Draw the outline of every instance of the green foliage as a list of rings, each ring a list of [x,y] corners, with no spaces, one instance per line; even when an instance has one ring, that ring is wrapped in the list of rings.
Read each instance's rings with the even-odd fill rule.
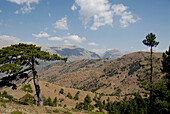
[[[166,80],[167,78],[169,82],[170,80],[170,47],[169,45],[169,50],[164,53],[163,52],[162,59],[163,59],[162,62],[162,68],[163,66],[162,71],[162,72],[167,73],[166,78]]]
[[[56,96],[53,101],[53,106],[57,106],[57,103],[58,101]]]
[[[103,109],[102,102],[99,100],[94,101],[97,103],[95,105],[93,105],[99,109],[99,112],[103,112]]]
[[[27,94],[22,97],[19,99],[20,103],[24,104],[25,105],[29,105],[37,103],[36,102],[35,98],[33,98],[35,97],[31,95],[27,93]]]
[[[138,61],[134,62],[134,63],[129,65],[129,69],[130,69],[128,73],[128,75],[131,75],[136,71],[140,69],[140,65],[139,65],[141,61]]]
[[[4,91],[3,92],[0,96],[5,98],[9,98],[7,99],[12,100],[13,98],[13,96],[6,93],[8,92]]]
[[[62,111],[64,110],[60,111],[63,112],[65,114],[72,114],[72,113],[68,111]]]
[[[4,108],[6,108],[6,104],[4,103],[0,105]]]
[[[59,94],[64,94],[64,89],[62,87],[59,92]]]
[[[69,91],[66,97],[69,97],[67,98],[72,99],[72,96],[70,92]]]
[[[90,96],[89,95],[85,95],[87,96],[84,98],[84,103],[90,104],[92,101]]]
[[[150,47],[155,47],[160,43],[155,41],[156,37],[155,34],[151,33],[147,35],[145,40],[143,40],[143,44]]]
[[[48,97],[47,100],[44,100],[44,105],[53,106],[53,103],[50,97]]]
[[[60,100],[60,102],[61,104],[64,100],[62,97]]]
[[[109,113],[110,114],[147,114],[147,106],[148,102],[147,102],[148,100],[142,98],[139,94],[135,94],[135,98],[134,99],[130,99],[127,101],[123,100],[125,101],[116,102],[116,101],[112,103],[113,102],[109,102],[106,104],[105,111],[106,109]]]
[[[60,104],[57,106],[62,107],[62,105]]]
[[[76,108],[72,108],[72,111],[76,112],[80,112],[82,111]]]
[[[66,104],[62,107],[66,108],[68,106]]]
[[[7,102],[14,101],[16,99],[12,97],[14,96],[8,94],[6,91],[3,91],[2,95],[1,93],[0,96],[0,102],[6,103]],[[4,99],[5,98],[7,99]]]
[[[14,90],[16,88],[16,84],[15,84],[11,81],[16,80],[17,80],[25,78],[28,78],[27,70],[28,71],[32,70],[32,68],[30,67],[32,64],[33,59],[31,58],[35,57],[36,61],[35,62],[38,66],[39,64],[37,60],[38,59],[50,61],[51,60],[62,60],[66,61],[68,59],[66,58],[62,58],[60,57],[56,54],[50,55],[50,53],[49,52],[41,51],[41,47],[36,47],[36,45],[30,44],[26,44],[20,43],[18,44],[13,45],[6,47],[2,47],[4,48],[0,49],[0,73],[4,73],[8,75],[9,76],[3,77],[1,78],[0,83],[0,87],[7,86],[13,86]]]
[[[10,113],[12,114],[22,114],[22,112],[17,110],[18,111],[14,111]]]
[[[25,84],[27,85],[23,85],[25,86],[20,89],[23,90],[23,91],[32,93],[33,92],[32,88],[30,84]]]
[[[57,113],[61,112],[57,109],[52,111],[55,113]]]
[[[80,91],[78,91],[75,95],[73,99],[75,100],[79,100],[79,95]]]
[[[76,109],[83,110],[84,109],[85,110],[92,111],[94,108],[94,106],[90,104],[92,101],[90,96],[88,95],[86,95],[85,99],[84,97],[84,102],[81,102],[75,106]]]

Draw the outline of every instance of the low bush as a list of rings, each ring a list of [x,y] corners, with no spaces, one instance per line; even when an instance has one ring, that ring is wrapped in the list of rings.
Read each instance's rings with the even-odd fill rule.
[[[32,88],[30,84],[25,84],[27,85],[23,85],[25,86],[20,89],[24,91],[27,92],[32,93],[33,92]]]
[[[15,111],[11,112],[11,114],[22,114],[22,112],[20,111]]]
[[[27,94],[25,95],[19,99],[19,101],[20,103],[25,105],[34,104],[36,103],[36,101],[34,97],[35,96],[29,95],[31,94]]]

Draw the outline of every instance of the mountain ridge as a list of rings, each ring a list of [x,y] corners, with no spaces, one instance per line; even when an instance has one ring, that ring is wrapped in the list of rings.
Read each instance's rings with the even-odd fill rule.
[[[128,94],[134,92],[142,91],[142,90],[138,85],[136,74],[140,69],[139,64],[143,62],[145,62],[145,57],[149,56],[150,53],[139,51],[141,52],[136,52],[125,55],[123,57],[116,59],[97,59],[79,60],[71,62],[65,63],[61,62],[52,64],[39,70],[40,79],[43,80],[55,83],[58,85],[71,88],[76,88],[90,91],[95,92],[109,94],[114,94],[118,93],[123,95],[124,94]],[[157,57],[155,58],[161,58],[162,54],[160,53],[155,53],[153,54]],[[161,63],[161,61],[159,61],[159,66]]]

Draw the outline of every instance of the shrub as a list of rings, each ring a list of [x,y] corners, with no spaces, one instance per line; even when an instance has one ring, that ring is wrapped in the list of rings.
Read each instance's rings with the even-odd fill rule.
[[[6,91],[2,91],[4,92],[0,95],[2,97],[9,98],[7,99],[12,100],[13,98],[13,96],[12,95],[8,95]]]
[[[90,104],[92,101],[90,96],[88,95],[86,95],[85,99],[84,97],[84,102],[81,102],[75,106],[75,108],[80,110],[84,109],[85,110],[92,111],[94,108],[94,106]]]
[[[82,111],[76,108],[72,108],[72,111],[76,112],[80,112]]]
[[[79,96],[78,96],[80,92],[79,90],[75,95],[74,98],[74,100],[79,100]]]
[[[62,107],[62,105],[60,104],[57,106]]]
[[[27,92],[32,93],[33,92],[32,88],[30,84],[25,84],[27,85],[23,85],[25,86],[20,89],[24,91]]]
[[[56,113],[57,113],[61,112],[57,109],[55,110],[52,111]]]
[[[62,98],[61,97],[60,102],[63,102],[65,100]]]
[[[22,112],[20,111],[15,111],[11,112],[11,114],[22,114]]]
[[[53,106],[57,106],[57,103],[58,101],[56,96],[53,101]]]
[[[72,99],[72,96],[70,92],[69,92],[66,97],[69,97],[67,98]]]
[[[6,104],[4,103],[0,105],[3,107],[6,108]]]
[[[62,87],[59,92],[59,94],[64,94],[64,89]]]
[[[66,108],[68,106],[66,104],[62,107]]]
[[[48,97],[48,99],[44,101],[44,105],[53,106],[53,105],[52,101],[50,97]]]
[[[23,104],[27,105],[31,104],[35,104],[36,102],[35,98],[33,98],[35,97],[29,94],[27,94],[25,95],[18,100]]]

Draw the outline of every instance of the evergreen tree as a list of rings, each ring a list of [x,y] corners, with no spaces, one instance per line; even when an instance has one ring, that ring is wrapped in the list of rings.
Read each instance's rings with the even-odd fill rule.
[[[150,111],[152,114],[153,110],[152,112],[153,106],[153,47],[155,47],[160,43],[156,41],[155,42],[156,37],[155,34],[151,33],[146,36],[146,39],[143,40],[143,44],[150,47],[150,82],[149,87],[150,85],[149,89],[150,93]],[[146,82],[146,80],[140,80],[143,84],[143,86]]]
[[[58,101],[56,96],[53,101],[53,106],[57,106],[57,103]]]
[[[66,97],[69,97],[67,98],[72,99],[72,96],[70,92],[69,92]]]
[[[75,94],[74,99],[75,100],[79,100],[79,95],[80,91],[79,91]]]
[[[0,87],[7,86],[13,86],[13,89],[16,89],[17,85],[13,82],[24,78],[28,79],[29,77],[28,72],[31,71],[33,75],[33,80],[38,100],[38,105],[43,105],[43,100],[41,95],[40,88],[38,81],[38,75],[36,69],[36,65],[39,65],[37,59],[48,61],[53,60],[62,60],[66,61],[68,59],[59,57],[57,54],[50,55],[49,52],[41,51],[41,47],[36,47],[36,45],[30,44],[26,44],[20,43],[18,44],[13,45],[0,49],[0,72],[3,73],[7,74],[7,76],[2,77],[0,80]]]
[[[165,72],[165,75],[160,82],[159,82],[155,84],[154,83],[153,90],[153,95],[154,107],[154,111],[152,112],[162,114],[166,114],[170,113],[170,48],[169,46],[169,50],[164,53],[163,52],[162,60],[163,58],[162,63],[162,69],[161,69],[164,74]]]
[[[54,106],[53,105],[52,101],[50,97],[48,97],[46,101],[46,105],[50,106]]]
[[[59,92],[59,94],[64,94],[64,89],[62,87]]]
[[[88,95],[86,95],[85,99],[84,97],[84,102],[88,104],[90,104],[92,101],[90,96]]]

